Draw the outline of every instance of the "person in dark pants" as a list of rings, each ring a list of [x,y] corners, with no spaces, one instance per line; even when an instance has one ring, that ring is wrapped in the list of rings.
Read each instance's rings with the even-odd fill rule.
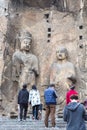
[[[33,85],[32,88],[29,93],[29,103],[31,104],[32,108],[32,115],[33,113],[32,119],[34,119],[38,120],[38,114],[40,102],[40,95],[39,91],[36,86],[37,85]]]
[[[52,84],[46,89],[45,89],[44,93],[44,97],[46,106],[45,121],[43,122],[45,122],[45,126],[48,127],[48,122],[49,116],[50,114],[51,118],[52,127],[55,127],[55,117],[56,105],[56,101],[57,95],[55,90],[55,86],[56,85]]]
[[[18,96],[18,102],[20,109],[20,121],[22,121],[22,119],[26,120],[27,113],[28,107],[28,105],[29,93],[27,89],[27,84],[24,84],[22,89],[19,91]]]

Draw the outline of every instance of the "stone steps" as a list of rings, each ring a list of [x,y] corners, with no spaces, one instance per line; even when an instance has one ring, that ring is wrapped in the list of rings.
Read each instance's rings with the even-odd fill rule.
[[[11,119],[7,118],[3,117],[5,118],[0,118],[0,130],[66,130],[66,123],[62,120],[64,119],[57,119],[56,122],[56,128],[52,128],[51,125],[50,120],[49,123],[49,128],[45,128],[44,122],[43,118],[42,120],[34,120],[27,118],[27,120],[25,121],[18,121],[18,119]],[[87,126],[87,123],[86,124]]]
[[[28,118],[26,121],[20,121],[19,123],[18,119],[13,119],[5,118],[1,118],[0,121],[0,130],[44,130],[45,129],[50,130],[54,129],[55,130],[59,130],[60,127],[62,129],[60,130],[65,130],[65,123],[64,123],[60,121],[61,122],[57,121],[57,123],[56,128],[51,128],[51,124],[49,120],[49,128],[45,128],[44,121],[45,120],[33,120]]]

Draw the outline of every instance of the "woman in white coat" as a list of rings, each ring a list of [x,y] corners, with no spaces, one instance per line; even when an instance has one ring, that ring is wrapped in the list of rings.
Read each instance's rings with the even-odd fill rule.
[[[33,116],[32,119],[34,119],[38,120],[38,114],[39,106],[41,102],[40,101],[40,96],[39,89],[38,91],[35,85],[33,85],[32,88],[29,93],[29,102],[32,106],[32,112]]]

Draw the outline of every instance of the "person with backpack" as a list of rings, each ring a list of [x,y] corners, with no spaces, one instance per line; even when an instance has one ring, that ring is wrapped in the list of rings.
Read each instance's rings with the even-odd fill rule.
[[[23,88],[19,91],[18,96],[18,104],[20,112],[19,115],[20,121],[24,120],[22,119],[26,120],[27,115],[28,105],[29,93],[27,89],[27,84],[23,84]]]
[[[56,85],[52,84],[51,85],[50,84],[46,90],[45,88],[44,95],[45,103],[46,107],[45,120],[45,126],[48,127],[48,124],[49,114],[51,118],[52,127],[55,127],[56,122],[55,124],[55,119],[56,105],[56,101],[57,95],[55,90],[55,86]]]

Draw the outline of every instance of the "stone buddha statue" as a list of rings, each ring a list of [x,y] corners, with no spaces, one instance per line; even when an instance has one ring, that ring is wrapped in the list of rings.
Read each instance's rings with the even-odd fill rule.
[[[12,58],[13,64],[13,72],[12,79],[14,83],[15,81],[19,83],[20,89],[25,82],[28,86],[28,90],[33,84],[37,84],[35,82],[36,78],[39,74],[38,60],[36,56],[35,55],[31,53],[30,49],[32,42],[32,35],[28,32],[25,31],[24,33],[23,31],[20,37],[20,41],[21,45],[20,49],[17,49],[14,53]]]
[[[64,47],[58,47],[56,51],[57,61],[58,62],[53,63],[51,67],[50,74],[50,84],[55,84],[57,92],[59,98],[58,99],[58,103],[59,107],[58,108],[58,112],[59,114],[63,112],[62,111],[64,107],[65,103],[65,99],[67,90],[69,90],[69,85],[71,85],[73,81],[76,81],[75,67],[74,66],[71,62],[68,61],[68,53],[66,48]]]

